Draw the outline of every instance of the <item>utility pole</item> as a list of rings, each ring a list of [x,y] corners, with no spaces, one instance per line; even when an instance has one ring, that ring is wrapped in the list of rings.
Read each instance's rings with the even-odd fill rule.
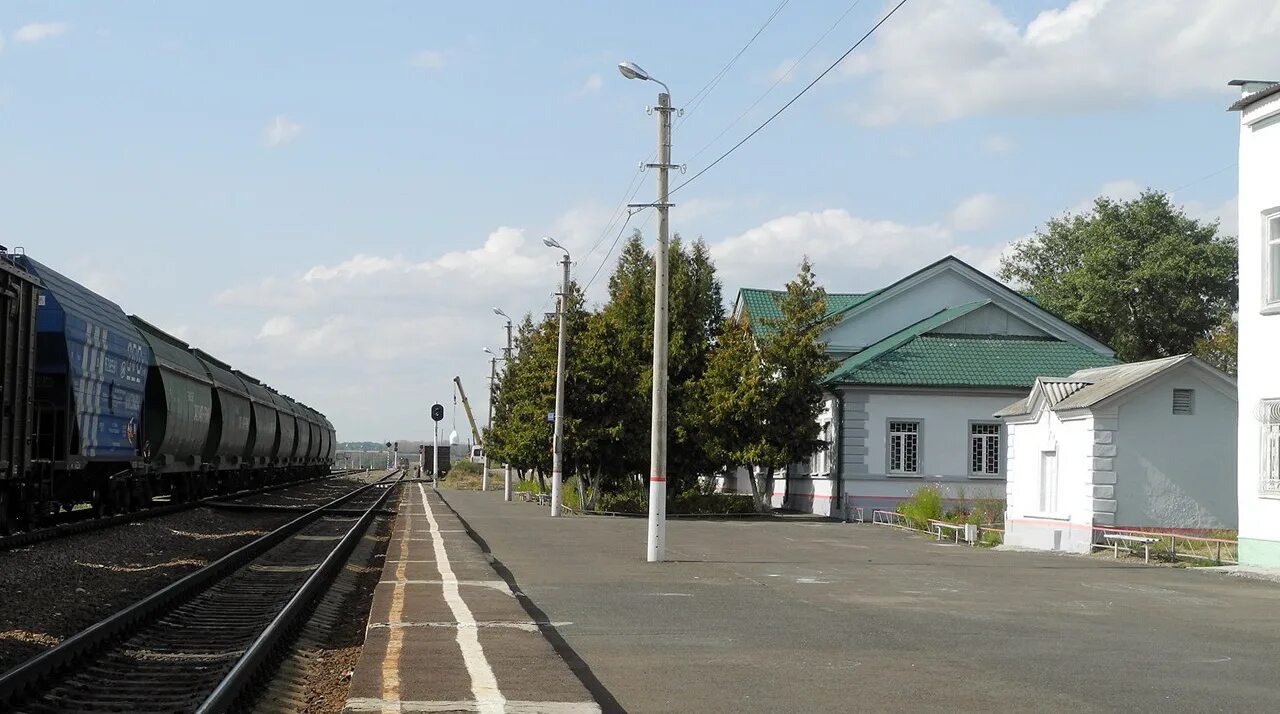
[[[665,560],[666,495],[667,484],[668,295],[668,257],[669,211],[668,171],[677,167],[671,164],[671,119],[672,109],[669,87],[632,62],[621,62],[618,69],[625,78],[656,82],[664,89],[658,95],[657,118],[658,122],[657,143],[657,162],[645,166],[657,169],[657,202],[649,205],[657,209],[659,217],[657,245],[655,249],[655,279],[652,384],[651,454],[647,548],[647,561],[658,562]],[[635,204],[629,208],[648,207],[644,204]]]
[[[488,416],[487,421],[490,431],[492,430],[493,408],[495,392],[496,376],[496,369],[497,355],[491,355],[491,373],[489,384]],[[492,440],[486,437],[482,443],[482,448],[484,455],[484,459],[482,485],[482,490],[487,491],[488,480],[490,467],[489,442]],[[488,352],[488,347],[484,349]]]
[[[509,368],[512,356],[512,321],[509,315],[499,308],[494,307],[492,312],[506,319],[505,327],[506,331],[506,346],[503,350],[503,357],[506,364]],[[511,471],[509,463],[504,463],[504,501],[509,502],[512,500],[512,492]],[[486,456],[489,454],[487,444],[485,450]]]
[[[559,303],[559,331],[554,422],[551,507],[551,517],[561,516],[562,492],[564,400],[566,361],[567,311],[567,300],[570,288],[570,256],[568,251],[551,238],[544,238],[544,244],[564,251],[563,264],[563,279]]]

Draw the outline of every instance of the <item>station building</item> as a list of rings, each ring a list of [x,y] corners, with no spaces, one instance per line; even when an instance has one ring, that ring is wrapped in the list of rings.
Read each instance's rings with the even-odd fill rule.
[[[773,506],[840,518],[852,509],[892,509],[924,484],[939,484],[946,499],[1004,498],[1006,490],[1005,425],[992,414],[1027,393],[1039,375],[1066,376],[1079,370],[1115,364],[1113,349],[956,257],[948,256],[875,292],[828,294],[828,310],[837,321],[823,336],[829,352],[841,362],[826,380],[827,397],[820,421],[820,435],[828,446],[814,455],[810,463],[794,465],[769,483]],[[759,336],[766,333],[765,318],[778,316],[779,291],[742,288],[735,301],[734,314],[746,319]],[[749,492],[750,485],[743,473],[726,483],[727,489]]]

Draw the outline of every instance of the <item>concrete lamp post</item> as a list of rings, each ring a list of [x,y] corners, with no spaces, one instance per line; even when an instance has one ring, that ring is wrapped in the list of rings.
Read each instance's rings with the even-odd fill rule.
[[[562,492],[564,400],[566,357],[567,317],[567,300],[570,288],[570,252],[551,237],[543,237],[543,243],[548,247],[563,251],[563,280],[559,298],[559,331],[554,422],[551,509],[551,517],[561,516]]]

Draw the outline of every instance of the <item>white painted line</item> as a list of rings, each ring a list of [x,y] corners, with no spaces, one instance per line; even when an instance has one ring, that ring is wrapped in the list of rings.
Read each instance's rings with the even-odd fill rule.
[[[487,587],[511,596],[516,595],[511,590],[505,581],[499,580],[480,581],[478,580],[455,580],[454,582],[460,586]],[[386,580],[381,581],[377,584],[434,585],[444,585],[445,581],[439,580],[407,579],[398,581]]]
[[[457,579],[452,570],[438,523],[430,506],[424,486],[418,484],[419,493],[432,536],[437,568],[441,577],[444,598],[458,624],[457,641],[461,649],[465,665],[471,678],[472,692],[475,698],[474,708],[464,710],[500,714],[505,711],[521,711],[507,706],[507,702],[499,690],[494,672],[488,662],[479,641],[475,618],[460,595]],[[399,702],[400,711],[415,711],[405,708],[406,702]],[[419,711],[448,711],[448,709],[420,709]]]
[[[486,703],[478,701],[392,701],[369,698],[352,698],[347,701],[346,711],[358,712],[481,712],[490,711]],[[513,701],[506,701],[504,711],[510,714],[595,714],[601,712],[599,705],[593,702]]]
[[[370,623],[367,628],[372,629],[417,628],[459,628],[463,627],[516,629],[528,632],[539,632],[542,626],[561,627],[574,624],[567,621],[553,622],[515,621],[501,621],[477,622],[470,625],[464,625],[454,622],[388,622]]]

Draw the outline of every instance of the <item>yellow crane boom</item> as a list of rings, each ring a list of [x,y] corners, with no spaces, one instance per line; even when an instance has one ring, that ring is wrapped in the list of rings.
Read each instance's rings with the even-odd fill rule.
[[[455,376],[454,380],[463,404],[466,415],[471,429],[475,444],[479,445],[483,445],[483,439],[475,421],[468,401],[459,376]]]

